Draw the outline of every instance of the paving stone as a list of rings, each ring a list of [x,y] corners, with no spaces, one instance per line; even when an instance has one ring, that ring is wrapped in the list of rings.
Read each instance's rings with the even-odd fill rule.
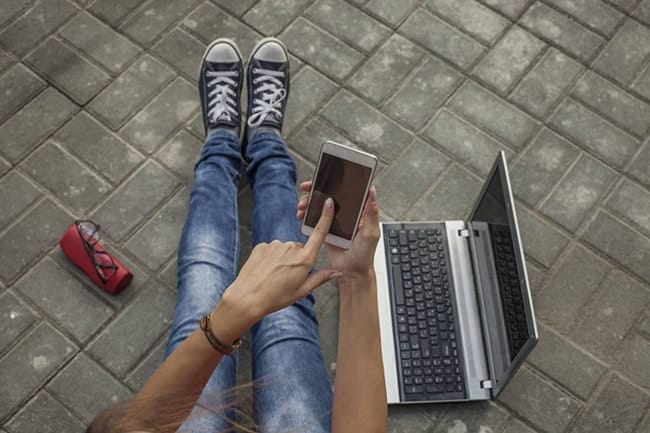
[[[442,104],[449,95],[462,79],[460,75],[433,56],[429,56],[423,65],[417,68],[415,72],[404,80],[404,84],[386,104],[383,109],[384,111],[417,130],[421,129]]]
[[[488,44],[494,43],[510,24],[508,20],[474,0],[462,0],[458,1],[450,0],[427,0],[426,7],[447,21],[480,40]]]
[[[67,206],[75,212],[79,214],[100,202],[112,189],[110,185],[77,161],[50,140],[43,146],[38,149],[25,160],[21,167],[27,174],[49,190]]]
[[[7,354],[4,358],[0,359],[0,369],[3,373],[3,391],[0,395],[0,419],[4,418],[16,408],[27,397],[51,374],[77,350],[76,346],[57,331],[50,325],[46,323],[41,323],[26,337]]]
[[[526,260],[526,264],[527,274],[532,295],[540,292],[543,286],[546,277],[546,273],[539,267],[529,260]]]
[[[466,82],[452,98],[448,103],[449,107],[472,122],[506,141],[515,148],[521,148],[537,128],[537,122],[507,103],[472,82]]]
[[[468,216],[482,187],[482,181],[454,162],[442,176],[433,189],[416,203],[408,214],[409,219],[426,221],[463,220]]]
[[[148,46],[158,39],[159,35],[176,21],[187,14],[195,7],[199,0],[176,0],[172,2],[165,0],[153,0],[147,3],[145,7],[129,17],[125,22],[120,25],[120,30],[144,46]]]
[[[585,148],[592,151],[616,167],[621,168],[631,157],[639,147],[638,142],[630,136],[602,119],[597,114],[571,99],[566,99],[561,105],[550,120],[550,124]]]
[[[641,21],[650,26],[650,0],[642,0],[634,11],[632,15]]]
[[[22,11],[27,7],[31,0],[4,0],[0,6],[0,26],[4,26],[5,23],[9,21],[12,17]]]
[[[371,0],[365,4],[365,9],[394,27],[400,24],[405,17],[412,12],[419,2],[418,0],[403,0],[398,2],[390,0]]]
[[[628,12],[631,12],[634,8],[638,2],[638,0],[606,0],[610,3],[617,6],[622,9]]]
[[[568,239],[562,234],[522,206],[517,206],[517,215],[525,252],[533,258],[537,260],[544,266],[549,267],[568,243]]]
[[[172,257],[172,258],[160,274],[160,278],[162,282],[166,284],[170,289],[176,290],[177,286],[177,257]]]
[[[550,3],[555,5],[572,15],[584,23],[592,29],[609,36],[613,33],[617,25],[623,17],[623,15],[605,3],[598,1],[596,2],[588,0],[550,0]]]
[[[56,132],[51,140],[83,161],[95,170],[101,173],[114,183],[118,183],[139,164],[144,160],[143,156],[87,113],[81,112]]]
[[[35,313],[9,290],[3,293],[0,297],[0,351],[4,351],[14,340],[34,323],[38,319]]]
[[[94,99],[89,105],[89,109],[103,119],[111,129],[117,129],[136,111],[144,105],[164,84],[172,79],[173,73],[170,69],[160,63],[149,55],[144,55],[126,70]]]
[[[537,57],[546,45],[540,40],[518,27],[512,27],[508,32],[482,60],[474,71],[475,75],[496,89],[503,94],[514,84],[518,81]]]
[[[127,385],[134,391],[138,391],[145,385],[148,380],[163,362],[167,341],[166,337],[154,347],[142,362],[128,377],[126,381]]]
[[[179,184],[177,180],[164,169],[154,162],[147,162],[137,173],[123,184],[94,214],[101,223],[104,232],[114,239],[119,241],[124,238],[127,233],[137,225],[139,221],[154,210]]]
[[[641,334],[650,339],[650,306],[646,307],[646,308],[643,320],[639,323],[638,330]]]
[[[526,12],[519,21],[519,23],[542,38],[565,49],[583,61],[587,61],[592,58],[598,49],[603,44],[604,39],[562,14],[547,6],[540,2],[535,2]]]
[[[570,143],[548,129],[544,128],[541,132],[525,150],[510,171],[511,183],[515,195],[533,207],[552,190],[557,182],[577,158],[579,151]]]
[[[400,27],[400,32],[412,40],[426,47],[435,53],[448,60],[463,69],[469,68],[485,50],[484,46],[470,37],[463,34],[456,29],[423,9],[417,9]]]
[[[622,84],[627,84],[630,80],[634,78],[644,64],[650,52],[650,29],[633,20],[628,20],[608,44],[593,65],[596,70]]]
[[[49,394],[45,391],[41,391],[15,417],[6,426],[14,433],[28,433],[36,431],[43,433],[58,433],[62,432],[77,433],[83,433],[85,430],[85,425],[66,408]]]
[[[426,410],[416,405],[393,405],[388,407],[387,433],[418,433],[426,431],[430,431],[434,428],[440,417],[444,412],[443,406],[431,406],[431,409],[427,408]]]
[[[131,393],[125,386],[121,384],[84,353],[81,353],[47,385],[47,390],[56,398],[69,407],[73,407],[82,418],[85,423],[90,423],[94,417],[112,405],[130,397]],[[125,339],[130,337],[124,335]]]
[[[99,336],[88,348],[90,354],[118,377],[124,377],[135,365],[165,331],[170,324],[175,302],[174,296],[165,288],[155,283],[148,283],[139,295]]]
[[[587,228],[582,236],[587,241],[619,263],[641,277],[646,281],[650,281],[650,268],[646,265],[650,259],[650,241],[647,237],[641,236],[630,228],[606,212],[601,210]]]
[[[239,47],[243,56],[248,56],[253,50],[258,41],[262,39],[261,35],[238,20],[209,3],[204,3],[186,18],[182,22],[183,27],[201,39],[204,43],[208,44],[218,37],[226,37],[232,39]],[[199,66],[197,62],[193,78],[197,74]]]
[[[648,99],[650,99],[650,65],[648,65],[643,72],[639,74],[638,78],[637,78],[632,86],[632,89]]]
[[[311,3],[307,0],[284,0],[280,8],[274,0],[260,0],[243,16],[243,20],[267,36],[276,35],[280,32],[302,12]]]
[[[635,433],[643,433],[649,431],[650,431],[650,410],[649,410],[644,418],[637,426]]]
[[[37,96],[19,112],[0,126],[0,134],[3,138],[3,144],[0,150],[11,162],[17,162],[44,138],[49,135],[71,116],[76,109],[75,105],[55,89],[49,87]]]
[[[551,47],[543,57],[521,81],[512,93],[510,99],[538,117],[543,119],[551,108],[555,106],[565,92],[571,85],[583,68],[579,63]]]
[[[330,122],[344,131],[354,141],[362,144],[370,151],[374,153],[382,160],[386,162],[393,162],[412,139],[408,132],[352,94],[342,91],[335,96],[331,102],[322,112],[322,116]]]
[[[0,34],[0,44],[7,48],[19,57],[22,57],[35,47],[37,43],[51,33],[60,26],[77,11],[76,7],[66,0],[49,0],[37,2],[23,15],[6,28]]]
[[[152,51],[156,54],[164,59],[176,68],[187,78],[193,80],[197,80],[199,67],[206,48],[205,44],[186,32],[175,27],[172,31],[167,34],[153,47]]]
[[[621,359],[618,367],[623,374],[634,381],[635,384],[642,386],[646,388],[650,388],[650,370],[646,367],[650,361],[650,341],[647,339],[637,334],[632,334],[624,344]]]
[[[642,232],[647,236],[650,236],[650,193],[645,189],[624,178],[614,191],[606,203],[606,208],[617,214],[633,224]]]
[[[535,431],[521,422],[514,418],[509,418],[504,425],[501,433],[536,433]]]
[[[544,326],[539,324],[540,340],[528,359],[530,363],[568,389],[582,399],[587,400],[607,368],[597,360]]]
[[[321,74],[310,67],[305,67],[293,79],[291,83],[291,96],[288,101],[286,114],[283,126],[283,134],[288,135],[298,127],[303,124],[310,114],[316,111],[337,91],[337,85],[333,82]]]
[[[14,222],[16,217],[21,213],[37,199],[40,197],[40,193],[24,176],[17,172],[13,171],[0,180],[0,202],[2,205],[0,208],[0,228],[4,228],[7,225]]]
[[[14,58],[9,54],[4,51],[4,50],[0,49],[0,72],[4,71],[6,69],[10,66],[15,62]]]
[[[399,159],[389,166],[376,185],[378,195],[382,198],[382,205],[395,216],[403,215],[414,202],[434,183],[444,170],[449,162],[448,158],[423,141],[416,139]]]
[[[30,54],[26,59],[32,66],[73,99],[80,104],[85,104],[97,94],[110,80],[110,76],[80,56],[75,52],[57,40],[50,38],[35,51]]]
[[[511,19],[515,19],[519,17],[530,4],[533,0],[480,0],[484,3],[492,7]]]
[[[4,175],[4,174],[10,170],[11,166],[8,162],[6,162],[1,156],[0,159],[0,176]]]
[[[329,35],[302,18],[298,18],[283,32],[281,39],[286,43],[289,50],[299,57],[323,72],[339,80],[343,79],[365,58],[362,54]]]
[[[168,139],[171,134],[190,118],[193,112],[198,108],[200,103],[197,94],[196,86],[190,84],[183,79],[179,78],[161,92],[141,111],[128,122],[122,131],[122,135],[126,137],[128,141],[147,154],[154,152],[158,146]]]
[[[580,314],[582,321],[570,334],[572,339],[591,352],[610,362],[615,360],[620,353],[620,346],[625,336],[634,325],[641,314],[648,300],[648,293],[644,288],[622,272],[615,270],[609,274],[601,284],[602,290]]]
[[[49,200],[48,198],[40,203],[15,225],[0,237],[0,249],[3,253],[3,259],[0,263],[0,279],[8,282],[12,280],[41,255],[52,247],[64,231],[72,223],[73,218]]]
[[[386,27],[348,3],[342,0],[319,0],[310,7],[304,15],[309,18],[324,29],[360,50],[368,52],[388,37],[390,30]]]
[[[508,416],[507,412],[493,404],[488,402],[475,403],[462,405],[448,405],[445,414],[441,416],[441,421],[431,433],[446,433],[459,431],[468,432],[497,432]]]
[[[40,262],[24,277],[15,286],[17,290],[28,298],[80,342],[84,342],[93,334],[114,314],[109,307],[92,295],[86,286],[51,259],[47,257]]]
[[[301,157],[297,154],[289,150],[289,153],[296,165],[297,180],[307,180],[312,178],[315,172],[315,165]],[[297,193],[299,193],[299,186],[297,183],[296,188]]]
[[[141,260],[148,268],[154,270],[159,268],[175,254],[177,249],[181,231],[187,211],[189,195],[187,189],[182,189],[171,198],[169,202],[138,231],[126,244],[126,249]]]
[[[627,170],[628,173],[636,178],[647,187],[650,186],[650,170],[648,170],[648,166],[650,166],[650,140],[647,140],[639,152],[635,157],[633,161]]]
[[[361,66],[350,79],[350,86],[373,102],[377,103],[390,96],[423,56],[423,51],[401,36],[395,34]]]
[[[480,175],[485,176],[489,173],[499,151],[504,147],[489,136],[451,112],[443,108],[437,115],[424,132],[426,136],[451,153],[462,163],[474,168]]]
[[[121,72],[125,67],[139,52],[139,48],[130,42],[124,37],[89,14],[84,12],[78,15],[64,27],[60,34],[74,46],[88,55],[107,69],[114,74]]]
[[[0,122],[7,118],[22,106],[29,101],[45,87],[45,83],[30,70],[21,64],[17,64],[9,70],[0,76],[0,93],[3,97],[0,100]]]
[[[640,419],[649,400],[647,395],[620,378],[615,374],[598,397],[591,408],[580,417],[572,433],[625,433],[632,432]]]
[[[251,6],[257,2],[257,0],[239,0],[235,2],[228,0],[211,0],[215,3],[224,9],[233,14],[237,16],[243,15]]]
[[[582,222],[609,189],[618,176],[615,172],[597,160],[583,153],[541,207],[540,211],[556,221],[568,230],[575,232]]]
[[[537,376],[527,367],[521,367],[497,399],[505,404],[520,416],[528,420],[541,432],[551,433],[564,431],[574,417],[580,410],[580,404],[568,395],[552,387]]]
[[[192,184],[194,177],[194,165],[199,157],[202,141],[185,131],[179,131],[174,138],[164,145],[156,154],[156,158],[162,162],[167,167],[181,178],[188,186]]]
[[[115,26],[141,3],[141,0],[97,0],[88,8],[91,12],[114,27]]]
[[[324,141],[329,140],[355,148],[361,149],[360,147],[331,127],[318,117],[314,117],[288,141],[290,147],[298,152],[309,161],[315,164],[318,160],[321,145]],[[304,179],[298,179],[299,182]]]
[[[595,111],[610,119],[622,128],[642,137],[647,133],[650,126],[650,105],[646,104],[630,95],[592,72],[587,72],[573,90],[573,95],[579,99]]]
[[[590,302],[607,273],[611,268],[608,264],[581,246],[574,246],[567,255],[565,259],[550,277],[545,287],[534,296],[535,314],[547,324],[564,333],[569,332],[575,321],[579,319],[579,315],[585,305]],[[559,298],[563,302],[558,302]]]

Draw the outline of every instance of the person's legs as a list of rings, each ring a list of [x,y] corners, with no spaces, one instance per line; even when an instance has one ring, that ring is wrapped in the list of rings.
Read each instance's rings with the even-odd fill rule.
[[[239,98],[237,82],[230,79],[222,81],[221,76],[236,77],[232,70],[241,75],[241,59],[235,46],[230,41],[216,41],[207,49],[202,65],[202,73],[199,82],[201,93],[206,129],[208,136],[195,167],[195,179],[190,196],[188,214],[183,228],[179,245],[177,265],[177,301],[166,352],[166,357],[199,326],[200,318],[211,311],[219,301],[225,290],[235,278],[239,251],[239,231],[237,205],[237,190],[241,169],[240,145],[236,130],[230,123],[238,124],[239,120],[228,116],[229,123],[220,122],[221,116]],[[229,390],[235,386],[237,362],[237,356],[223,356],[205,387],[196,406],[179,431],[184,432],[229,432],[234,431],[227,419],[232,419],[232,411],[222,409],[232,403],[232,395],[227,395]],[[228,103],[222,98],[229,91],[235,95]]]
[[[286,432],[331,432],[332,391],[320,348],[319,334],[313,295],[310,295],[295,304],[265,317],[252,328],[253,377],[255,388],[254,415],[261,432],[267,433]],[[287,151],[285,142],[275,133],[259,133],[249,142],[247,151],[250,162],[247,170],[254,193],[253,220],[253,244],[275,240],[305,242],[305,237],[300,232],[300,222],[295,216],[297,204],[295,164]]]

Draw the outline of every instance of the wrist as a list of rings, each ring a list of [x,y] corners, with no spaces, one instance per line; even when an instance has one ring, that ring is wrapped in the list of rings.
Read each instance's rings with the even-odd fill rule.
[[[374,288],[376,288],[376,277],[374,268],[370,268],[363,272],[345,273],[337,279],[341,294],[348,292],[365,292]]]
[[[219,302],[212,311],[211,315],[210,326],[213,334],[221,341],[226,344],[231,344],[240,337],[258,320],[257,316],[252,309],[247,307],[246,304],[239,299],[234,299],[226,291]]]

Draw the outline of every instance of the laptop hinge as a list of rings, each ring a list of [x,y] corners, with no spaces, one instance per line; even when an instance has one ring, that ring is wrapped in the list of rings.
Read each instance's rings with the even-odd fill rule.
[[[492,381],[490,380],[482,380],[480,384],[482,389],[492,389]]]
[[[468,229],[460,229],[462,230],[458,230],[458,235],[461,237],[469,238],[470,233]]]

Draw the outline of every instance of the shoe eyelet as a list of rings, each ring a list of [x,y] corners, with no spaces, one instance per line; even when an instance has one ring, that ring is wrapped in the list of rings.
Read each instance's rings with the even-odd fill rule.
[[[257,68],[253,68],[252,71],[254,73],[258,73],[258,69]]]

